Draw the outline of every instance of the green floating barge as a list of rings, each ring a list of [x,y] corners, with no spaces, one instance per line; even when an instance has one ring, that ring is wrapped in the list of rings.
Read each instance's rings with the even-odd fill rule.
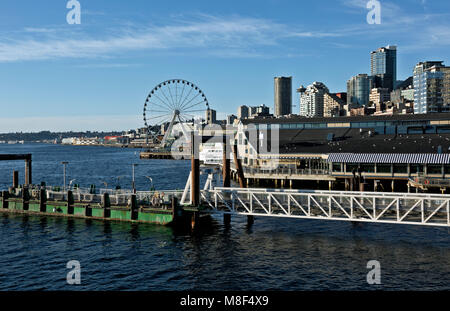
[[[38,186],[11,188],[7,191],[2,191],[0,195],[0,213],[12,213],[59,216],[117,221],[123,221],[164,225],[181,225],[188,224],[197,217],[198,209],[190,207],[187,209],[178,203],[179,192],[152,192],[138,193],[118,191],[113,191],[96,194],[89,190],[75,189],[63,192],[58,189]]]

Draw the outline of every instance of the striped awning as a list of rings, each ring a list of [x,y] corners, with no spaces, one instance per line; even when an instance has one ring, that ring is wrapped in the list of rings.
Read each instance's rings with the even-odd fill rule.
[[[261,155],[260,158],[263,159],[289,159],[308,160],[319,160],[323,158],[319,156],[308,156],[290,155]]]
[[[349,163],[371,163],[404,164],[410,163],[419,164],[450,164],[450,154],[365,154],[343,153],[338,154],[329,154],[328,162]]]

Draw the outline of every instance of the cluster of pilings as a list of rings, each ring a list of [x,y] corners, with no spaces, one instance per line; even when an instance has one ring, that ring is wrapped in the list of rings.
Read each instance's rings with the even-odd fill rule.
[[[25,162],[25,185],[27,186],[31,184],[32,182],[32,155],[30,154],[0,154],[0,161],[9,161],[24,160]],[[19,184],[18,171],[14,171],[13,174],[13,185],[17,188]]]
[[[229,150],[228,146],[229,142],[228,141],[229,138],[226,134],[221,137],[213,136],[215,137],[197,136],[192,133],[191,136],[191,202],[194,207],[199,207],[200,203],[200,171],[199,148],[199,144],[205,142],[219,142],[223,143],[223,158],[222,173],[223,187],[230,187],[231,185],[232,172],[229,158],[227,150]],[[243,171],[241,160],[239,157],[237,144],[235,143],[232,147],[234,162],[236,169],[237,180],[241,188],[246,188],[246,182]],[[193,212],[191,224],[194,230],[199,222],[199,216],[198,212]],[[224,222],[225,226],[229,226],[231,223],[231,213],[224,213]],[[254,222],[254,216],[247,216],[247,221],[248,225],[252,225]]]

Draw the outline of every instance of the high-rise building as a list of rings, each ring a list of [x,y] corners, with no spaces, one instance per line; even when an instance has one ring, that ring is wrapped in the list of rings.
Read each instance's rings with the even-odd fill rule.
[[[326,93],[324,96],[324,109],[323,116],[326,117],[337,117],[341,115],[344,106],[346,102],[342,97],[342,93]]]
[[[270,114],[270,108],[266,106],[264,104],[259,106],[250,107],[250,117],[267,116],[271,115]]]
[[[244,105],[242,107],[241,105],[238,109],[237,115],[238,119],[245,119],[249,117],[249,107]]]
[[[228,115],[227,118],[227,123],[228,125],[232,125],[237,118],[236,116],[232,114],[233,115]]]
[[[208,108],[206,111],[206,120],[207,124],[215,124],[217,120],[216,119],[216,110],[215,110]]]
[[[373,88],[369,96],[369,100],[375,105],[378,105],[385,102],[390,101],[390,93],[388,89],[386,88]]]
[[[321,82],[314,82],[313,84],[308,86],[306,89],[302,88],[299,89],[300,97],[300,115],[307,117],[323,117],[324,113],[324,95],[329,93],[329,89]],[[300,89],[305,90],[302,92],[300,92]]]
[[[353,77],[347,82],[347,97],[348,111],[354,108],[358,108],[363,106],[367,106],[369,101],[369,95],[373,85],[373,81],[372,77],[371,77],[366,74],[360,74]]]
[[[274,113],[276,117],[281,116],[288,115],[292,113],[292,77],[274,77]]]
[[[425,62],[422,62],[416,65],[414,69],[414,114],[420,114],[442,112],[450,112],[450,67],[446,67],[443,65],[443,61],[429,61]]]
[[[371,76],[373,76],[375,81],[375,87],[383,88],[387,88],[391,92],[393,90],[397,81],[397,46],[388,46],[386,47],[381,47],[375,51],[371,52]]]

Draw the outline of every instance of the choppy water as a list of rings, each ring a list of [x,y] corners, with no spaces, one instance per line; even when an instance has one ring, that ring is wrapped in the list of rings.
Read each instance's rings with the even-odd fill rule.
[[[442,228],[369,224],[354,227],[351,223],[283,219],[257,218],[252,228],[247,227],[245,218],[234,218],[230,228],[224,227],[220,218],[214,219],[211,227],[200,234],[193,235],[188,232],[178,232],[163,226],[32,216],[23,216],[0,214],[0,290],[306,290],[349,290],[372,289],[450,290],[450,231]],[[62,161],[69,161],[68,178],[85,187],[94,182],[99,188],[104,181],[110,186],[116,186],[118,176],[122,176],[119,181],[122,187],[131,187],[131,163],[139,163],[136,179],[138,189],[147,190],[150,186],[146,176],[151,176],[157,189],[183,189],[189,170],[189,162],[162,160],[140,160],[136,150],[95,147],[78,147],[46,145],[0,146],[0,153],[33,153],[33,182],[45,181],[49,184],[62,184]],[[12,170],[17,169],[23,182],[24,162],[0,162],[0,189],[11,185]],[[66,285],[66,262],[77,259],[81,264],[81,285]],[[367,285],[367,262],[371,260],[378,260],[381,265],[381,285]]]

